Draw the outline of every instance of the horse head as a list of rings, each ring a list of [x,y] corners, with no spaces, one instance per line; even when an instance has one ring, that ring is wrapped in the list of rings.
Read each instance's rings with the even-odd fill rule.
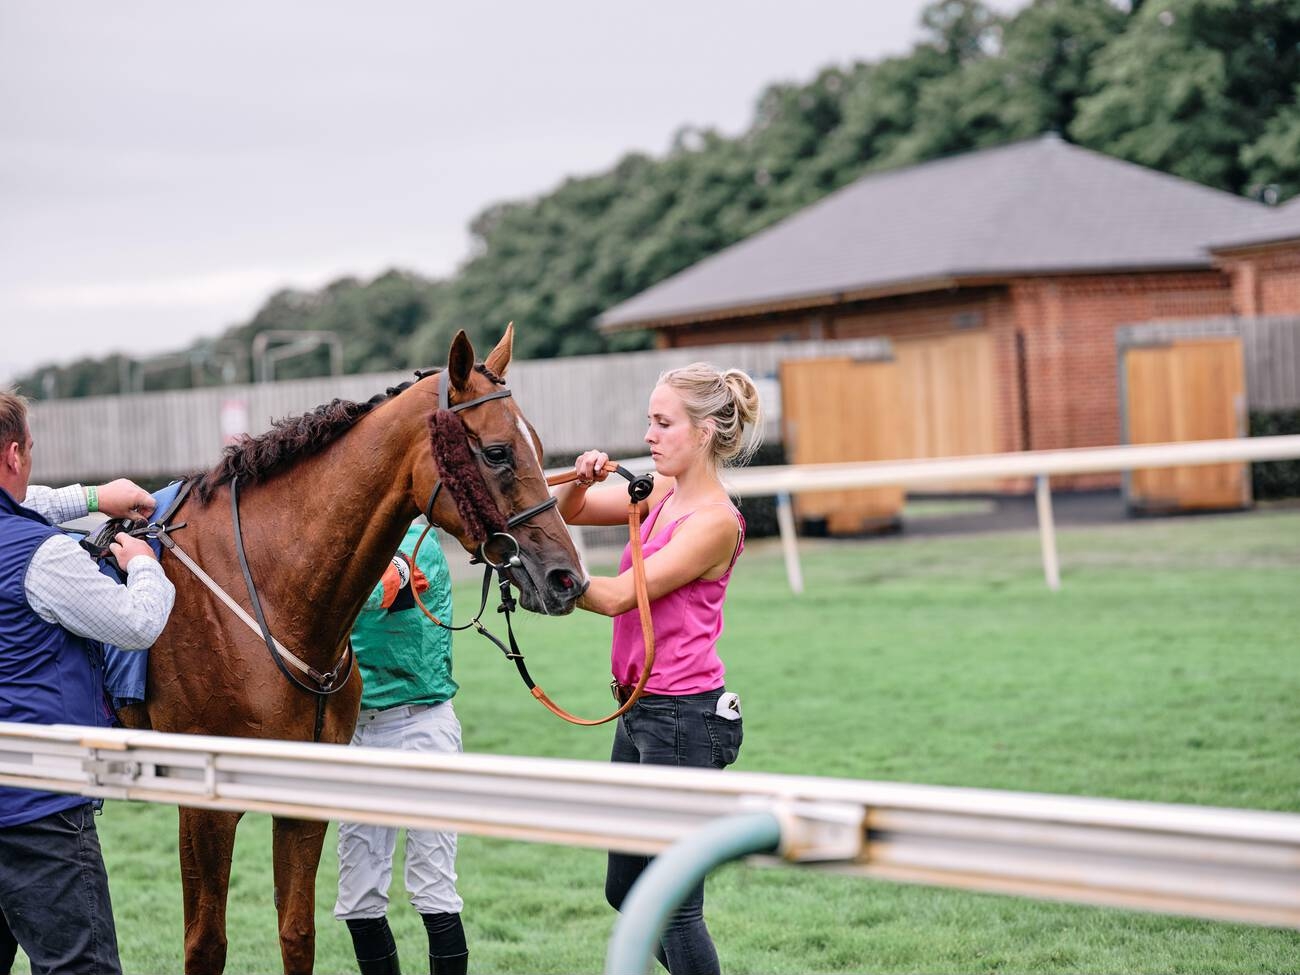
[[[437,525],[455,536],[466,550],[492,566],[499,566],[520,592],[520,601],[527,610],[560,616],[571,611],[589,582],[568,530],[556,509],[543,472],[541,441],[514,401],[505,380],[512,350],[512,324],[484,362],[476,364],[474,348],[463,330],[452,341],[447,369],[439,374],[439,407],[429,418],[432,469],[412,487],[422,493],[418,503]]]

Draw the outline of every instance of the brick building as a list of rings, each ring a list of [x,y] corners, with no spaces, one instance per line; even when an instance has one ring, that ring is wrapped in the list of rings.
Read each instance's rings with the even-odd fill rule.
[[[602,331],[651,328],[661,348],[746,341],[883,336],[899,343],[961,333],[982,333],[991,359],[994,423],[988,449],[1002,451],[1109,445],[1120,441],[1115,328],[1124,324],[1174,318],[1221,316],[1238,312],[1233,284],[1239,263],[1264,252],[1257,248],[1209,254],[1210,242],[1236,240],[1269,213],[1261,204],[1071,145],[1052,134],[1034,139],[863,177],[817,203],[608,310],[598,321]],[[1287,256],[1267,257],[1294,270],[1300,258],[1295,234]],[[1286,287],[1257,283],[1254,288],[1271,303]],[[1074,483],[1081,487],[1116,483],[1107,475]],[[1267,261],[1254,280],[1272,282]]]
[[[1300,313],[1300,197],[1273,211],[1261,215],[1251,229],[1233,238],[1214,242],[1210,248],[1217,265],[1230,275],[1232,284],[1234,313],[1243,316],[1263,316]]]

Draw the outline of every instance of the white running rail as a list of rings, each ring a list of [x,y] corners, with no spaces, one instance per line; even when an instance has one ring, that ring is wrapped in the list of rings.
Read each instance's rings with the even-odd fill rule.
[[[309,818],[450,829],[469,834],[654,854],[718,818],[742,812],[770,811],[782,822],[782,857],[886,879],[1263,924],[1300,928],[1300,815],[1294,814],[756,773],[481,755],[428,755],[382,749],[108,729],[0,723],[0,784],[96,796]]]
[[[1017,477],[1036,477],[1036,494],[1045,578],[1050,589],[1060,588],[1049,481],[1052,475],[1093,473],[1221,463],[1278,460],[1300,458],[1300,435],[1219,440],[1038,451],[915,460],[754,467],[726,471],[727,488],[736,496],[778,495],[778,517],[790,587],[796,594],[803,590],[793,519],[789,511],[789,495],[805,492],[888,486],[915,486],[938,482]]]

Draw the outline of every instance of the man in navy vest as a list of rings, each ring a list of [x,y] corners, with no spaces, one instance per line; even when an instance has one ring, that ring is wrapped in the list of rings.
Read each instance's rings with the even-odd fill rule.
[[[124,478],[99,487],[29,488],[33,446],[24,398],[0,391],[0,721],[39,724],[105,725],[101,642],[136,650],[152,645],[166,624],[176,593],[146,542],[120,533],[111,550],[128,575],[124,585],[107,578],[79,545],[52,525],[101,510],[112,517],[149,516],[154,500],[142,489]],[[0,971],[7,972],[14,956],[13,940],[24,948],[34,972],[120,972],[114,920],[91,800],[83,796],[0,787],[0,914]]]

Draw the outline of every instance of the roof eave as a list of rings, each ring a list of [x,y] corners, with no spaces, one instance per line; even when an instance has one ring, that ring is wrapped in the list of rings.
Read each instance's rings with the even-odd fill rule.
[[[1255,251],[1269,250],[1280,246],[1300,244],[1300,232],[1293,231],[1283,236],[1259,238],[1244,242],[1212,245],[1209,249],[1214,256],[1229,256],[1233,257],[1246,256]]]
[[[874,286],[773,299],[757,302],[686,310],[675,314],[654,316],[611,323],[598,322],[598,329],[604,333],[647,328],[673,327],[732,318],[745,317],[827,307],[849,302],[953,289],[965,283],[950,275],[922,280],[898,282]]]
[[[604,334],[650,328],[671,328],[730,319],[828,307],[847,303],[968,288],[1007,285],[1012,279],[1109,274],[1155,273],[1214,269],[1210,260],[1133,265],[1025,270],[956,272],[931,277],[835,291],[772,299],[758,302],[690,309],[667,315],[655,315],[609,323],[597,318],[597,329]]]

